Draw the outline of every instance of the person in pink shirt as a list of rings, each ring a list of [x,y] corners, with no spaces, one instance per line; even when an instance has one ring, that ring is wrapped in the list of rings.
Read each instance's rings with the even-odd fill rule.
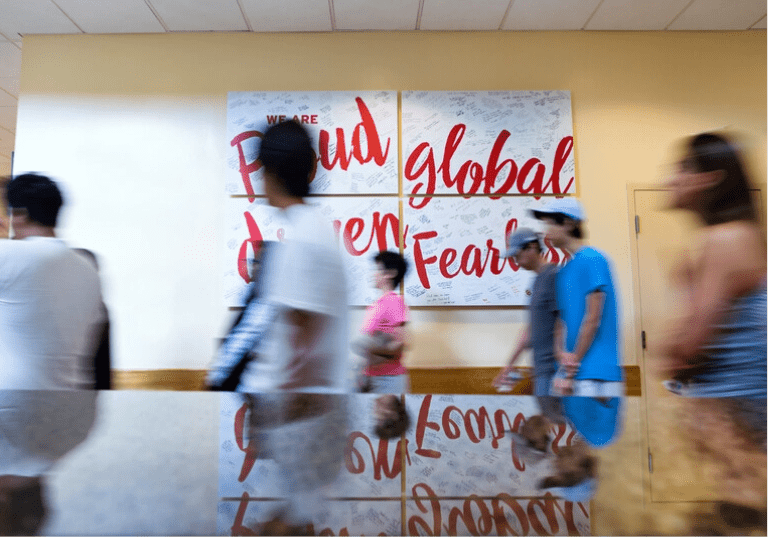
[[[381,251],[374,259],[376,270],[374,274],[374,286],[382,292],[381,297],[368,308],[361,330],[366,341],[361,346],[365,347],[365,354],[368,361],[363,373],[365,382],[364,391],[374,393],[399,394],[408,392],[408,380],[407,371],[402,362],[403,352],[408,342],[408,332],[406,326],[409,320],[409,310],[401,295],[395,292],[407,271],[407,264],[404,258],[398,253],[390,251]]]

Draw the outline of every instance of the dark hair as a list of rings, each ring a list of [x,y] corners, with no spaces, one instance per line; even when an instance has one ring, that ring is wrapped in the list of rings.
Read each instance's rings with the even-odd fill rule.
[[[521,246],[520,251],[521,251],[528,248],[531,244],[535,244],[538,252],[541,253],[543,250],[541,243],[539,239],[535,239],[526,243]]]
[[[284,121],[268,128],[262,137],[259,152],[258,159],[265,168],[279,179],[286,193],[294,197],[303,198],[309,194],[309,187],[310,177],[316,165],[316,160],[310,137],[306,129],[295,121]]]
[[[399,253],[386,250],[380,252],[374,257],[374,261],[383,265],[386,270],[396,270],[396,274],[392,279],[392,283],[393,287],[398,286],[402,280],[407,270],[408,266],[406,261]]]
[[[584,238],[584,234],[583,230],[581,226],[581,221],[574,219],[564,214],[560,213],[550,213],[543,216],[550,218],[555,221],[556,225],[563,225],[567,221],[574,222],[574,227],[568,232],[571,236],[577,239],[581,239]]]
[[[686,144],[686,156],[682,163],[684,167],[698,173],[722,171],[725,175],[715,186],[703,193],[700,208],[701,216],[707,225],[713,225],[738,220],[758,221],[757,212],[750,191],[750,182],[746,174],[739,155],[734,145],[722,135],[711,133],[704,133],[691,137]]]
[[[30,173],[17,176],[8,183],[5,195],[8,206],[12,209],[25,209],[30,220],[49,227],[55,227],[60,209],[63,204],[63,199],[60,191],[55,182],[46,176]]]
[[[393,410],[397,415],[391,419],[377,423],[374,429],[375,434],[380,438],[388,440],[402,435],[407,431],[410,425],[410,418],[405,407],[399,398],[393,398]]]
[[[47,510],[45,506],[43,488],[39,478],[34,483],[11,492],[7,494],[7,502],[0,501],[0,535],[38,535],[47,517]]]

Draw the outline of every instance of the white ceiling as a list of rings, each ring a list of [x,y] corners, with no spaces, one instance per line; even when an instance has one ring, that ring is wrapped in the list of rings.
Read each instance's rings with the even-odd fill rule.
[[[0,168],[8,164],[13,150],[23,35],[30,34],[60,34],[149,33],[207,31],[302,32],[400,30],[451,30],[474,31],[503,30],[634,30],[653,31],[766,29],[766,0],[218,0],[212,1],[188,0],[0,0]]]

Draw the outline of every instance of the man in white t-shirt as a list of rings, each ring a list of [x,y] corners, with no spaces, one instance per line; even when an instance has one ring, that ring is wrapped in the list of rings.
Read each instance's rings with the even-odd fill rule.
[[[10,231],[14,240],[0,240],[0,454],[0,534],[32,534],[39,532],[45,519],[45,507],[42,478],[56,462],[85,439],[95,420],[95,391],[70,391],[94,388],[93,360],[105,318],[98,275],[92,264],[56,237],[55,228],[58,214],[63,202],[59,188],[48,177],[25,173],[5,184],[5,198],[9,212]]]
[[[261,416],[251,422],[265,432],[259,441],[260,458],[274,458],[281,470],[284,495],[290,499],[287,508],[258,530],[258,534],[297,535],[309,531],[309,526],[323,510],[321,489],[332,482],[341,468],[346,432],[346,395],[349,391],[349,348],[347,318],[346,280],[338,247],[331,227],[315,207],[305,202],[316,160],[308,134],[300,124],[288,121],[270,127],[262,136],[259,159],[264,171],[264,190],[269,204],[279,209],[285,221],[284,239],[272,248],[264,266],[264,300],[274,307],[276,318],[256,350],[257,358],[250,363],[242,378],[245,391],[257,393],[251,416]]]
[[[21,389],[32,390],[93,389],[93,358],[98,342],[99,331],[105,320],[102,304],[99,276],[92,264],[72,250],[54,234],[56,222],[63,200],[55,183],[45,176],[26,174],[15,178],[7,185],[6,194],[13,239],[0,241],[0,390]]]

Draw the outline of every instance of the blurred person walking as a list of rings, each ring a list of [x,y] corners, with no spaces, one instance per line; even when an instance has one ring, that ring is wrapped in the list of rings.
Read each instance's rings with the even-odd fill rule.
[[[394,291],[400,284],[407,270],[407,262],[398,252],[381,251],[374,258],[376,269],[374,273],[374,285],[381,292],[381,296],[367,309],[361,330],[363,336],[356,346],[366,359],[366,366],[363,371],[364,385],[361,391],[384,394],[401,394],[408,392],[408,380],[407,371],[402,362],[403,354],[409,339],[407,327],[409,320],[409,310],[402,297]]]
[[[552,422],[560,423],[564,421],[559,399],[550,395],[552,380],[557,370],[557,362],[554,351],[554,332],[558,313],[555,292],[555,281],[558,270],[556,265],[548,263],[544,257],[544,244],[542,238],[531,228],[520,228],[508,238],[507,258],[513,258],[521,268],[537,273],[532,288],[529,308],[529,320],[507,365],[494,380],[494,385],[498,387],[504,385],[509,374],[514,372],[515,364],[523,352],[529,348],[533,350],[534,393],[544,416]]]
[[[5,194],[13,240],[0,241],[0,389],[89,389],[94,387],[94,358],[106,318],[102,300],[99,276],[95,267],[56,236],[55,226],[63,200],[57,185],[46,176],[26,174],[14,178],[7,185]]]
[[[714,458],[721,472],[720,479],[724,501],[719,506],[719,515],[728,523],[736,526],[761,525],[765,530],[766,480],[766,237],[749,189],[751,185],[738,152],[732,142],[722,134],[704,133],[686,139],[675,174],[668,184],[671,191],[670,209],[681,209],[693,213],[701,222],[702,254],[696,261],[684,259],[676,272],[687,296],[686,312],[655,352],[661,358],[660,368],[675,379],[664,384],[677,394],[690,398],[686,421],[699,452]]]
[[[553,394],[569,395],[562,400],[564,414],[590,445],[597,447],[605,446],[616,439],[619,428],[619,408],[624,391],[623,376],[620,364],[618,304],[610,263],[606,255],[598,250],[583,243],[585,214],[582,205],[573,198],[554,199],[544,208],[533,211],[534,217],[544,221],[547,226],[547,236],[554,246],[565,250],[572,257],[560,269],[556,277],[556,298],[560,317],[556,325],[555,352],[560,368],[553,381]]]
[[[242,377],[244,390],[254,394],[251,416],[252,430],[258,432],[259,458],[274,458],[282,473],[281,484],[288,505],[257,531],[261,534],[306,534],[311,532],[312,523],[323,510],[323,488],[332,483],[341,469],[347,428],[346,396],[352,388],[348,380],[349,358],[348,310],[346,280],[334,232],[315,206],[306,203],[316,159],[308,133],[296,122],[288,121],[271,126],[263,133],[258,159],[264,170],[264,190],[268,203],[281,211],[287,223],[283,241],[275,244],[264,263],[263,299],[275,308],[275,320],[265,332],[258,359],[249,363]]]

